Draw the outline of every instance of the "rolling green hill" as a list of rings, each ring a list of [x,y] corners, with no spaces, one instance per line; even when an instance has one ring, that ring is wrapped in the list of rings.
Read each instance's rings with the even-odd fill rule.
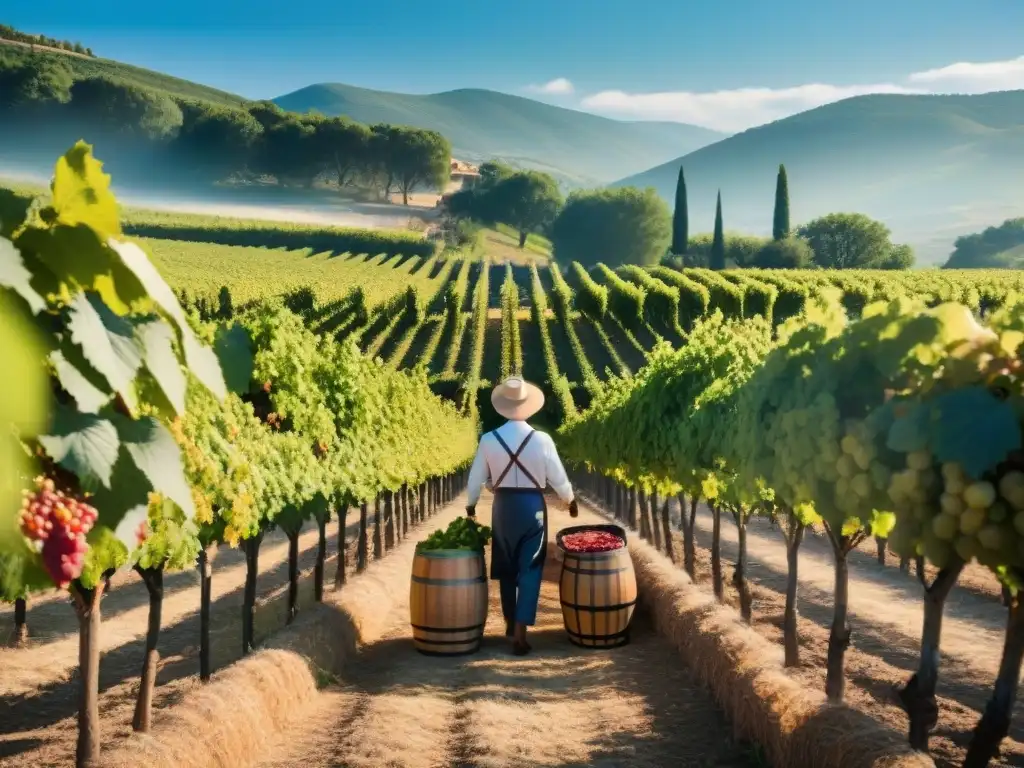
[[[684,165],[688,190],[691,233],[712,230],[716,190],[721,189],[726,228],[769,234],[777,164],[784,163],[788,171],[793,224],[833,211],[860,211],[888,223],[896,239],[916,246],[919,262],[942,263],[951,250],[955,237],[1024,213],[1024,90],[969,96],[872,95],[847,99],[740,133],[644,172],[619,180],[614,186],[654,186],[666,200],[672,201],[680,163]]]
[[[104,77],[121,80],[141,86],[162,91],[175,97],[192,100],[203,100],[224,105],[239,105],[248,102],[245,98],[210,87],[150,70],[103,58],[92,58],[47,50],[31,50],[27,47],[10,41],[0,40],[0,58],[17,59],[32,56],[50,58],[60,61],[69,69],[76,80],[91,77]]]
[[[480,89],[463,89],[427,95],[398,94],[333,83],[312,85],[273,100],[284,109],[300,112],[315,110],[329,116],[345,115],[364,123],[386,122],[438,130],[450,140],[458,157],[473,160],[497,157],[527,167],[560,171],[564,179],[581,183],[606,182],[719,140],[724,134],[685,124],[649,122],[622,122],[559,107],[516,96]]]

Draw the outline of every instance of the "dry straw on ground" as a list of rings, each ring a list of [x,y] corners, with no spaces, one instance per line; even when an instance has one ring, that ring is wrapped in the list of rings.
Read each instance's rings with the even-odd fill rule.
[[[773,768],[935,768],[930,757],[913,751],[903,736],[845,705],[829,705],[823,693],[810,690],[784,672],[781,648],[768,642],[740,620],[735,611],[716,602],[712,594],[694,585],[687,575],[644,542],[633,540],[629,544],[636,570],[642,604],[652,615],[659,631],[675,645],[686,662],[710,688],[740,737],[762,745]]]
[[[126,744],[100,757],[103,768],[234,768],[255,763],[266,745],[274,740],[278,731],[299,710],[316,698],[318,685],[339,673],[361,644],[374,641],[386,627],[385,621],[395,600],[408,590],[408,577],[415,548],[415,537],[411,537],[385,558],[374,563],[339,592],[325,594],[324,602],[308,610],[291,626],[269,639],[263,650],[215,674],[211,682],[190,692],[180,703],[166,710],[149,735],[134,735]],[[443,527],[459,513],[451,509],[429,520],[426,525]]]

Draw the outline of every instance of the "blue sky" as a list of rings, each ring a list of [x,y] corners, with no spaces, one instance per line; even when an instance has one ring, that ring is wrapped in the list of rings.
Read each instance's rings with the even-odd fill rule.
[[[538,97],[554,103],[626,118],[684,120],[735,130],[811,104],[866,90],[986,90],[1024,85],[1024,50],[1024,2],[1017,0],[865,0],[853,3],[822,0],[395,0],[384,2],[348,0],[218,2],[214,0],[178,0],[168,3],[115,0],[28,0],[7,5],[0,20],[26,31],[82,41],[101,55],[209,84],[253,98],[271,98],[315,82],[343,82],[373,88],[420,93],[463,87],[481,87]],[[567,81],[542,92],[535,87],[560,79]],[[963,61],[975,69],[942,70]],[[911,74],[942,71],[913,82]]]

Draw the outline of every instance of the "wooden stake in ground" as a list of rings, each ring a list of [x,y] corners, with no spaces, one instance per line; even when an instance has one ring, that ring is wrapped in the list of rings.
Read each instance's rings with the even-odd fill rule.
[[[869,534],[864,528],[851,535],[843,535],[827,522],[823,521],[826,532],[832,545],[834,560],[834,610],[827,653],[826,674],[826,694],[831,702],[842,702],[845,694],[845,655],[850,643],[852,633],[848,623],[849,587],[848,554]]]
[[[363,502],[360,506],[360,512],[359,527],[357,543],[357,572],[363,572],[367,566],[369,541],[368,543],[368,502]]]
[[[337,565],[334,582],[336,588],[342,586],[346,580],[346,570],[347,566],[346,559],[347,551],[346,540],[347,518],[349,507],[349,502],[347,498],[341,500],[338,510],[338,523],[339,527],[337,540],[338,548]]]
[[[683,562],[685,571],[696,584],[696,566],[695,527],[697,509],[699,504],[699,499],[696,495],[690,496],[689,511],[687,515],[686,499],[683,494],[678,494],[678,499],[680,507],[681,526],[683,533]]]
[[[254,536],[245,540],[243,544],[246,561],[246,575],[243,598],[242,615],[242,655],[248,655],[254,648],[255,605],[257,585],[259,550],[264,534],[262,529]]]
[[[1022,663],[1024,659],[1024,604],[1020,591],[1010,596],[1008,618],[1001,660],[992,695],[975,730],[963,764],[963,768],[985,768],[998,753],[1000,743],[1007,735],[1018,690]],[[1018,580],[1023,574],[1017,573]]]
[[[711,552],[712,568],[713,590],[716,598],[721,602],[724,598],[724,588],[722,572],[721,555],[721,511],[718,504],[712,504],[711,508],[713,516],[712,541]]]
[[[135,570],[141,577],[147,589],[149,600],[149,608],[145,652],[138,696],[132,724],[134,730],[140,732],[148,732],[151,724],[152,703],[154,693],[159,655],[157,648],[161,626],[161,617],[164,592],[163,585],[164,568],[141,568],[135,565]]]
[[[785,666],[790,667],[799,666],[800,649],[798,627],[798,575],[799,553],[806,528],[806,523],[789,509],[786,514],[786,534],[787,573],[783,627],[784,635]]]
[[[209,554],[209,548],[205,546],[200,550],[198,557],[198,567],[200,576],[200,680],[207,683],[211,677],[210,644],[210,613],[212,593],[212,564]]]
[[[901,703],[909,718],[909,741],[913,748],[927,753],[929,747],[929,735],[938,722],[938,707],[935,696],[938,677],[940,637],[944,610],[947,598],[965,566],[963,561],[956,557],[954,563],[939,572],[931,585],[926,585],[924,597],[924,615],[919,666],[917,671],[899,692]]]
[[[14,615],[15,631],[12,643],[14,647],[24,647],[28,642],[27,605],[27,601],[25,597],[20,597],[15,599],[14,608]]]
[[[675,556],[673,541],[672,530],[670,520],[669,500],[667,497],[662,504],[661,513],[661,523],[663,531],[663,539],[665,546],[665,551],[671,562],[675,562],[674,558]]]
[[[752,621],[752,595],[746,577],[747,549],[747,524],[750,514],[749,510],[740,505],[734,505],[731,510],[738,532],[738,548],[737,559],[732,582],[739,594],[741,619],[749,625]]]
[[[76,768],[84,768],[98,761],[100,752],[99,687],[101,601],[106,585],[106,580],[102,578],[95,588],[87,588],[78,580],[71,583],[71,591],[79,624],[79,669],[80,685],[78,723],[78,737],[76,751]]]
[[[323,595],[324,573],[327,547],[326,536],[326,526],[329,519],[329,510],[325,513],[315,515],[318,531],[318,543],[317,554],[314,569],[314,599],[318,602],[322,601]]]

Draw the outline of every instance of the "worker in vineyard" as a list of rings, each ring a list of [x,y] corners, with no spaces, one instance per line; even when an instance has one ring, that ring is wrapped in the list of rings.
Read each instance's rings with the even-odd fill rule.
[[[469,476],[467,515],[475,517],[475,507],[484,485],[493,491],[491,579],[499,581],[502,610],[506,623],[506,636],[512,638],[514,655],[526,655],[531,649],[526,636],[528,627],[535,624],[548,537],[548,524],[544,488],[550,486],[569,507],[570,516],[577,517],[578,511],[571,485],[551,437],[532,428],[527,422],[544,405],[544,394],[539,388],[518,376],[511,376],[492,391],[491,402],[497,413],[509,421],[482,436]]]

